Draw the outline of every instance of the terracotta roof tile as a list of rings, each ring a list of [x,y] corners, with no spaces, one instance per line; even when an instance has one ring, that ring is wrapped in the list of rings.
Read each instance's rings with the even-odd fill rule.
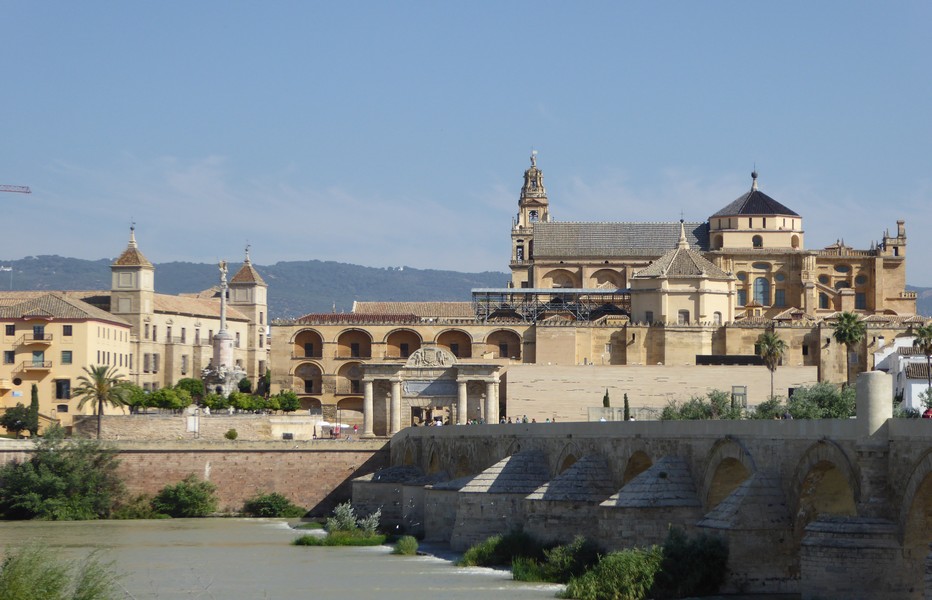
[[[248,258],[243,264],[239,270],[230,281],[231,284],[255,284],[265,286],[267,285],[256,269],[252,265]]]
[[[472,302],[367,302],[355,301],[353,307],[353,313],[373,315],[414,315],[421,318],[474,318],[475,314]]]

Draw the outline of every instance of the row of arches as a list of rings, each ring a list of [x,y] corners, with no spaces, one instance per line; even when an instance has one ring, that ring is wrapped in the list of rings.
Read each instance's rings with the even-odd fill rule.
[[[584,282],[580,274],[565,268],[558,268],[544,273],[541,279],[541,286],[545,288],[589,288],[612,289],[625,289],[627,285],[627,268],[615,269],[607,268],[598,270],[589,275]]]
[[[411,329],[400,328],[389,332],[380,342],[384,347],[384,357],[404,359],[427,343],[444,348],[458,358],[470,358],[483,355],[491,354],[493,358],[508,358],[520,360],[522,356],[522,343],[521,336],[513,330],[501,329],[490,332],[482,339],[475,339],[466,331],[459,329],[448,329],[441,332],[433,339],[425,341],[420,333]],[[292,356],[296,358],[325,359],[325,343],[333,346],[332,358],[345,359],[367,359],[372,358],[375,341],[370,333],[362,329],[348,329],[341,332],[331,341],[326,339],[316,330],[308,328],[298,331],[292,338]]]

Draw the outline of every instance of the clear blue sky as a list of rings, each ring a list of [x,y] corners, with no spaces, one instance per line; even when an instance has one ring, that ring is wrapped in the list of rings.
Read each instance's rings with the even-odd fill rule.
[[[839,239],[863,249],[905,217],[909,242],[909,284],[932,286],[932,38],[932,2],[858,2],[308,2],[167,1],[153,2],[0,2],[0,183],[32,186],[33,195],[0,194],[0,261],[45,253],[90,258],[113,257],[124,248],[132,218],[142,250],[153,262],[238,260],[248,239],[255,263],[311,259],[471,271],[507,269],[510,225],[531,148],[537,149],[556,220],[657,221],[702,220],[746,191],[756,161],[762,190],[804,216],[807,248],[822,247]]]

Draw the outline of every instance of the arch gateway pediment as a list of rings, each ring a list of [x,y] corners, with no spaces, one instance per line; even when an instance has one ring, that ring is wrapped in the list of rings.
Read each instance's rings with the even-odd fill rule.
[[[453,366],[456,362],[456,357],[450,352],[443,348],[432,347],[430,348],[421,348],[415,351],[409,356],[405,365],[406,368],[415,368],[424,367],[429,368]]]

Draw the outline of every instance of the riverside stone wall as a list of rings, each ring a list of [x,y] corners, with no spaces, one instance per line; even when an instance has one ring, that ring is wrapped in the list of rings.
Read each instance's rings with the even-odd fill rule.
[[[261,493],[278,492],[316,515],[328,514],[337,503],[351,499],[351,483],[353,479],[389,466],[389,453],[384,441],[351,442],[320,440],[311,442],[194,442],[184,443],[146,442],[111,442],[119,454],[119,474],[125,483],[128,495],[154,494],[167,485],[177,483],[191,474],[216,484],[221,511],[240,511],[245,500]],[[0,445],[0,464],[28,459],[33,450],[31,442],[18,442],[13,445]]]

